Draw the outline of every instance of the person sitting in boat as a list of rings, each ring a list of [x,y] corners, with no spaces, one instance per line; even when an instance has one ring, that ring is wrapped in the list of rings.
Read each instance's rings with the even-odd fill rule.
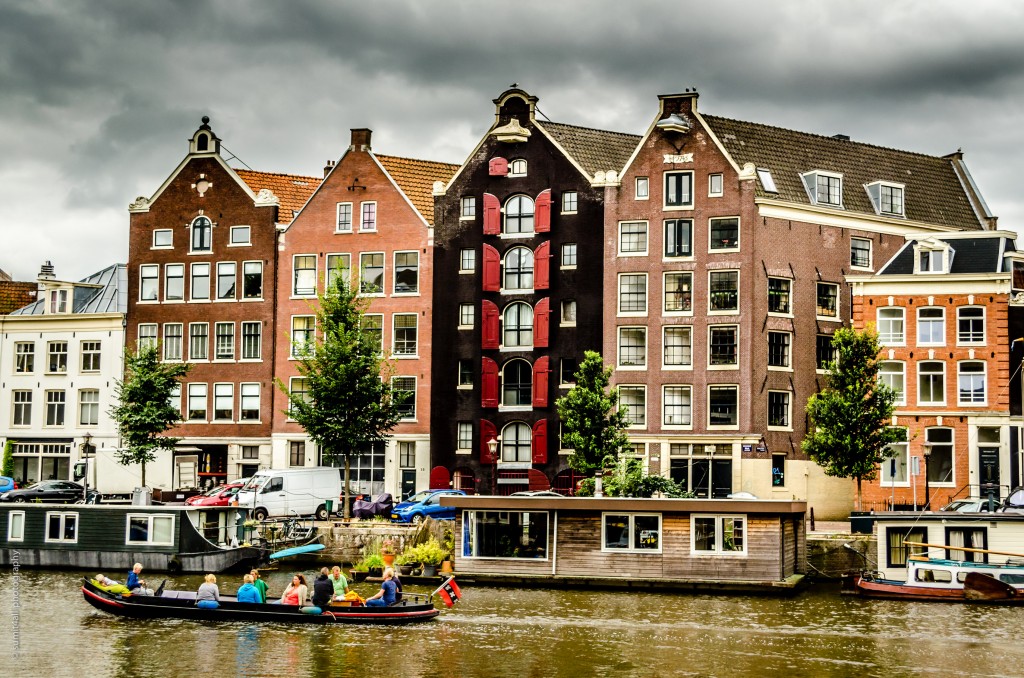
[[[263,601],[259,590],[254,584],[254,579],[252,574],[246,574],[243,579],[244,583],[238,590],[236,596],[237,602],[242,603],[262,603]]]
[[[396,600],[396,594],[397,586],[394,580],[394,568],[388,567],[384,570],[383,577],[384,581],[382,582],[380,590],[373,596],[366,600],[366,606],[375,606],[386,607],[394,604]]]
[[[214,608],[219,606],[220,597],[219,588],[216,583],[216,579],[215,574],[206,574],[204,583],[199,587],[196,597],[196,605],[199,607],[210,608]]]
[[[126,585],[130,592],[137,595],[153,595],[152,589],[147,588],[145,580],[138,578],[143,568],[142,563],[135,563],[132,570],[129,572]]]
[[[102,586],[108,587],[118,585],[121,583],[109,578],[102,574],[96,574],[95,580]]]
[[[308,588],[304,576],[300,574],[296,574],[291,583],[285,590],[279,603],[288,605],[305,606],[308,594]]]
[[[323,567],[313,585],[313,592],[311,600],[313,605],[325,610],[329,606],[334,595],[334,588],[329,576],[329,568]]]
[[[260,599],[258,602],[263,603],[267,603],[267,590],[268,588],[266,582],[261,578],[258,569],[254,569],[249,573],[253,578],[253,584],[259,593]]]
[[[333,566],[330,577],[336,599],[341,600],[345,599],[345,596],[349,589],[347,580],[339,566]]]

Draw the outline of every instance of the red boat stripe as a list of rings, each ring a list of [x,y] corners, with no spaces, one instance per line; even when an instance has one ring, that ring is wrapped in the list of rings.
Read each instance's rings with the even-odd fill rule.
[[[116,607],[124,607],[123,604],[98,595],[90,591],[83,587],[82,590],[84,594],[97,600],[104,604]]]

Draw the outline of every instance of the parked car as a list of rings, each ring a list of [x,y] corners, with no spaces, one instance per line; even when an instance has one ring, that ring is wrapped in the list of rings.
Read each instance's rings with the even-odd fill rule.
[[[18,489],[17,484],[12,477],[0,476],[0,493],[4,493],[14,489]]]
[[[49,503],[72,503],[83,498],[85,488],[80,484],[68,481],[55,480],[39,481],[23,489],[12,489],[0,495],[0,501],[11,502],[19,502],[39,501]]]
[[[185,500],[185,505],[190,506],[228,506],[248,479],[248,478],[217,486],[202,494],[193,496]]]
[[[566,496],[552,490],[529,490],[511,493],[510,497],[537,497],[560,498]]]
[[[989,504],[988,499],[974,498],[969,499],[964,499],[956,500],[941,508],[940,511],[969,513],[988,512],[989,508]],[[995,505],[998,510],[1000,502],[996,500]]]
[[[415,494],[406,501],[399,503],[391,513],[392,521],[418,524],[427,517],[438,519],[455,520],[457,510],[453,507],[445,507],[440,505],[441,496],[456,495],[464,496],[465,492],[461,490],[426,490]]]

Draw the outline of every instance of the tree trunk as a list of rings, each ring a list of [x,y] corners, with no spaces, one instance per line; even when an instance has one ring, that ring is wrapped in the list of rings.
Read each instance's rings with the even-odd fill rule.
[[[141,483],[142,487],[146,487],[146,463],[144,459],[141,463]]]
[[[350,469],[350,457],[347,453],[344,457],[344,481],[343,504],[343,518],[347,521],[350,517],[349,491]]]
[[[862,511],[862,477],[857,475],[856,479],[857,483],[856,506],[856,511]]]

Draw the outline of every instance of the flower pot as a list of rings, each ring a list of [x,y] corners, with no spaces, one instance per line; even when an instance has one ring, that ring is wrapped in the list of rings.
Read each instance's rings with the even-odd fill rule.
[[[447,574],[449,575],[453,573],[452,561],[445,559],[441,564],[440,572],[443,574]]]
[[[406,576],[411,575],[413,570],[414,569],[412,565],[399,565],[399,571],[401,575]]]
[[[385,566],[389,567],[393,566],[396,558],[396,554],[392,553],[382,553],[381,557]]]
[[[422,576],[427,577],[432,577],[436,576],[437,569],[437,565],[432,565],[422,564]]]

